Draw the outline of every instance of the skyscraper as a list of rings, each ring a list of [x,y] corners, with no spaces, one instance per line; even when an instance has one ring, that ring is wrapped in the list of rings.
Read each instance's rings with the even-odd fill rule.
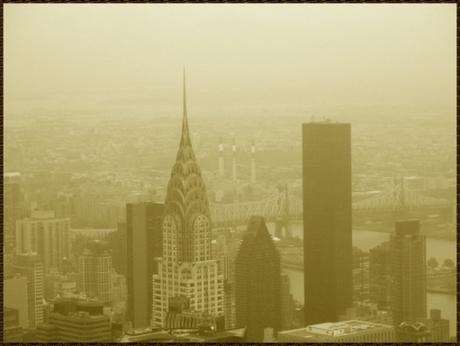
[[[334,322],[345,309],[351,305],[352,297],[352,271],[351,194],[351,129],[350,124],[323,122],[321,123],[308,123],[303,125],[303,211],[304,233],[304,257],[305,323],[309,325],[325,322]]]
[[[370,297],[370,301],[377,304],[378,308],[382,310],[390,310],[391,286],[391,281],[390,277],[391,273],[391,260],[389,246],[389,242],[385,242],[369,250],[369,267]]]
[[[133,203],[127,204],[126,242],[127,254],[127,261],[128,319],[131,321],[133,329],[140,329],[149,327],[151,323],[152,301],[152,275],[158,272],[157,264],[154,259],[162,256],[162,222],[164,210],[164,205],[150,202],[143,203]]]
[[[102,303],[107,303],[111,302],[111,278],[112,268],[111,257],[106,244],[98,240],[93,240],[84,251],[78,260],[79,274],[79,289],[86,294],[87,297],[92,298],[97,298]]]
[[[187,297],[190,301],[190,309],[199,312],[203,312],[215,316],[222,316],[224,308],[223,276],[218,270],[218,264],[211,254],[211,223],[208,199],[200,168],[197,163],[190,138],[187,115],[185,85],[185,74],[184,72],[183,113],[182,131],[179,148],[168,185],[165,203],[165,212],[162,226],[163,230],[163,253],[162,258],[158,263],[158,274],[154,275],[153,284],[152,325],[159,328],[164,325],[169,306],[170,299],[181,296]]]
[[[29,323],[29,328],[33,329],[40,323],[42,323],[44,318],[43,302],[44,296],[44,278],[43,265],[38,255],[33,253],[15,255],[12,267],[13,272],[25,276],[27,279],[27,300]]]
[[[21,253],[36,252],[40,255],[45,271],[49,271],[51,268],[62,269],[62,263],[65,258],[69,258],[70,252],[70,239],[69,235],[70,219],[66,218],[56,218],[54,211],[34,210],[30,218],[23,219],[16,222],[16,253],[21,254]]]
[[[246,234],[240,247],[235,263],[235,286],[236,320],[237,327],[246,327],[246,337],[248,342],[262,342],[264,338],[264,328],[271,328],[276,332],[281,328],[281,277],[280,256],[267,229],[264,219],[259,216],[253,216],[249,221]]]
[[[4,239],[5,259],[10,260],[11,255],[14,253],[15,243],[16,242],[15,235],[16,222],[21,216],[21,209],[22,197],[20,185],[20,181],[21,177],[20,173],[3,173],[4,183],[3,187],[4,191],[3,199],[4,203],[4,214],[3,229]]]
[[[396,232],[390,237],[391,272],[393,280],[392,285],[392,301],[393,318],[395,326],[399,326],[403,322],[410,324],[415,322],[419,319],[426,319],[426,252],[425,237],[420,234],[420,224],[419,220],[404,221],[396,222]]]

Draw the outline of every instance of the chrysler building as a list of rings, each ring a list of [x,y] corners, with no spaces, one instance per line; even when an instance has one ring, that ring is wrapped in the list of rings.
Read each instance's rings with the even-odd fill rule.
[[[223,316],[224,306],[223,276],[218,270],[218,262],[214,260],[211,251],[211,224],[209,206],[206,190],[201,174],[200,168],[197,164],[190,137],[187,116],[185,78],[184,71],[183,84],[183,108],[182,131],[175,164],[172,169],[167,189],[163,227],[163,253],[162,258],[158,260],[158,274],[153,275],[152,326],[158,328],[164,327],[166,317],[171,303],[176,299],[187,299],[189,311],[214,316]]]

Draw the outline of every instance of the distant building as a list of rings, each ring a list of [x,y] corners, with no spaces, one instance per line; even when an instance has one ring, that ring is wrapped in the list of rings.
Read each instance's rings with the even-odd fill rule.
[[[18,310],[9,308],[4,306],[3,311],[3,343],[11,343],[16,342],[20,343],[23,342],[23,336],[22,338],[23,328],[19,324],[19,314]]]
[[[309,325],[318,323],[336,321],[339,315],[352,305],[352,243],[351,220],[352,216],[351,167],[351,125],[327,122],[303,124],[303,146],[302,150],[303,160],[303,193],[304,255],[305,324]]]
[[[84,292],[88,298],[97,298],[100,302],[105,304],[110,303],[112,299],[111,295],[112,273],[111,256],[107,248],[107,244],[98,240],[94,240],[88,244],[88,246],[78,260],[79,276],[79,280],[78,284],[80,291]]]
[[[430,315],[429,319],[421,319],[418,321],[424,323],[430,333],[429,338],[428,336],[427,342],[435,343],[439,343],[450,342],[450,331],[449,320],[441,318],[441,310],[437,309],[430,309]]]
[[[393,280],[392,289],[392,303],[393,319],[395,326],[399,326],[403,321],[410,325],[421,318],[426,318],[426,253],[425,237],[420,234],[420,224],[418,220],[396,222],[396,232],[391,236],[390,243],[391,262],[392,260],[391,272]]]
[[[20,173],[3,173],[3,206],[4,210],[3,213],[4,217],[3,222],[3,230],[5,251],[8,252],[4,255],[9,255],[13,253],[15,247],[16,239],[15,235],[16,221],[22,217],[22,208],[23,197],[21,191],[21,177]]]
[[[49,271],[52,268],[62,269],[64,259],[69,258],[70,254],[70,238],[69,233],[70,219],[66,218],[56,218],[53,211],[48,211],[34,210],[29,218],[16,221],[16,253],[19,254],[33,252],[37,252],[41,257],[45,271]]]
[[[360,304],[363,304],[369,301],[370,295],[370,282],[369,278],[370,274],[369,267],[370,266],[369,259],[369,253],[361,250],[353,246],[353,260],[352,264],[353,284],[353,301]]]
[[[246,327],[246,338],[248,342],[262,342],[264,337],[264,328],[272,328],[276,333],[281,327],[281,277],[280,256],[267,229],[264,219],[258,216],[253,216],[249,221],[246,233],[238,253],[235,264],[235,286],[236,320],[237,327]]]
[[[351,343],[360,342],[372,343],[385,342],[395,342],[395,331],[393,326],[365,321],[355,320],[348,321],[336,322],[332,323],[328,322],[309,326],[297,329],[279,332],[278,334],[277,341],[286,343],[290,342],[299,343],[321,343],[325,342],[338,343],[343,343],[347,342]]]
[[[382,310],[390,310],[391,308],[390,304],[391,294],[391,259],[389,242],[385,242],[369,250],[369,270],[370,292],[370,301],[377,304],[378,308]]]
[[[29,323],[29,328],[33,329],[40,323],[42,323],[44,319],[43,303],[44,297],[44,276],[43,265],[38,255],[33,253],[26,254],[21,254],[14,257],[12,269],[15,274],[19,274],[27,278],[27,300]]]
[[[112,334],[110,318],[103,314],[103,305],[99,303],[93,302],[80,301],[73,299],[64,299],[54,303],[54,310],[49,314],[47,323],[39,325],[37,329],[37,342],[60,342],[77,343],[112,342]]]
[[[164,208],[163,204],[148,202],[143,203],[133,203],[127,204],[126,241],[127,266],[128,320],[131,321],[133,329],[141,329],[150,327],[153,298],[152,283],[152,276],[158,272],[157,263],[155,259],[162,256],[162,228],[161,224],[163,219]]]

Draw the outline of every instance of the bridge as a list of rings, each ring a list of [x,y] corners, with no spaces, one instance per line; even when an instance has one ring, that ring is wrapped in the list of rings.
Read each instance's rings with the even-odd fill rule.
[[[263,216],[267,222],[276,222],[276,236],[280,235],[283,228],[289,237],[289,221],[302,220],[303,214],[303,204],[301,198],[290,193],[287,184],[266,198],[258,201],[253,201],[224,204],[219,204],[215,203],[210,205],[212,221],[215,227],[229,227],[247,224],[250,216],[255,215]],[[359,200],[352,203],[353,213],[353,217],[367,217],[371,216],[380,217],[384,215],[400,215],[402,213],[416,217],[416,214],[428,215],[435,212],[450,213],[452,210],[452,206],[448,201],[444,199],[427,196],[418,191],[410,190],[406,189],[403,179],[394,179],[393,187],[387,191],[379,192],[370,197]]]

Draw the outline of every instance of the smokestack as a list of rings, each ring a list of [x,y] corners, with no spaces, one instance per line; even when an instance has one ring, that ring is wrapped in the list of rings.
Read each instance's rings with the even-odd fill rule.
[[[255,183],[256,181],[256,175],[255,158],[255,143],[254,139],[252,139],[251,152],[251,183]]]
[[[219,177],[223,178],[225,173],[224,172],[224,164],[223,145],[223,141],[221,136],[220,138],[220,142],[218,147],[219,153],[218,165],[219,173]]]
[[[237,178],[236,161],[236,139],[234,135],[233,140],[233,144],[232,149],[233,153],[232,170],[232,177],[234,182],[236,182]]]

